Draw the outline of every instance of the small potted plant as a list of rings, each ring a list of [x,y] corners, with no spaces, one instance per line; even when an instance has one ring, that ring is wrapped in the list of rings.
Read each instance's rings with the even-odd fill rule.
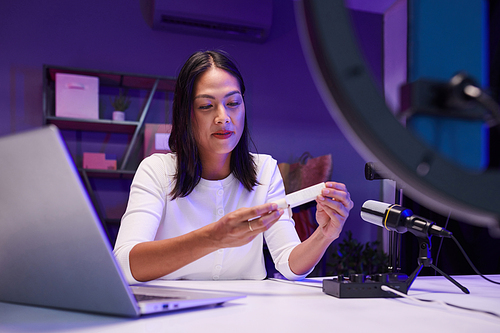
[[[332,255],[331,262],[326,263],[333,270],[327,274],[330,275],[341,275],[348,276],[351,274],[362,274],[366,275],[382,273],[387,273],[389,264],[388,259],[388,255],[382,251],[378,249],[379,241],[369,242],[363,244],[353,238],[351,230],[346,232],[347,236],[336,247]]]
[[[118,121],[124,121],[125,119],[125,110],[129,107],[131,103],[130,99],[128,95],[128,91],[129,90],[125,89],[124,90],[120,89],[118,96],[117,94],[112,100],[110,96],[110,99],[111,103],[114,109],[112,117],[113,120]]]

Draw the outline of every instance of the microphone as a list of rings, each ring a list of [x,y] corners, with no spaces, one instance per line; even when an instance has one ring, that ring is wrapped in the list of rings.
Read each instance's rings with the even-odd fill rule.
[[[390,204],[372,200],[367,200],[361,208],[361,218],[366,221],[384,228],[390,231],[394,231],[398,233],[404,233],[408,231],[419,237],[428,237],[432,235],[443,237],[451,237],[452,233],[449,231],[440,227],[433,222],[412,214],[414,213],[411,210],[396,204]]]

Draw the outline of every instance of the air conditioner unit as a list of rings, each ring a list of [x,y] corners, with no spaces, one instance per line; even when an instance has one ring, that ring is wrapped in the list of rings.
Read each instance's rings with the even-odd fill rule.
[[[172,32],[194,34],[215,37],[236,39],[257,42],[264,42],[269,34],[272,22],[272,0],[245,0],[241,1],[229,0],[154,0],[150,7],[152,18],[152,28],[158,30],[167,30]]]

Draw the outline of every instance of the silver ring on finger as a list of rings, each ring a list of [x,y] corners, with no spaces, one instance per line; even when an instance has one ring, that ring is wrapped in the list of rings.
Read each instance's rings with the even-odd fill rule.
[[[252,222],[248,221],[248,226],[250,231],[253,232],[254,231],[251,225],[251,223]]]

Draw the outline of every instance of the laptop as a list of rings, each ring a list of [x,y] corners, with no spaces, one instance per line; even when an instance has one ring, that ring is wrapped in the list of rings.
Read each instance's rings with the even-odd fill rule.
[[[135,317],[146,314],[219,304],[246,296],[238,294],[138,285],[128,286],[116,261],[110,244],[58,130],[54,125],[0,138],[0,301],[88,312]]]

